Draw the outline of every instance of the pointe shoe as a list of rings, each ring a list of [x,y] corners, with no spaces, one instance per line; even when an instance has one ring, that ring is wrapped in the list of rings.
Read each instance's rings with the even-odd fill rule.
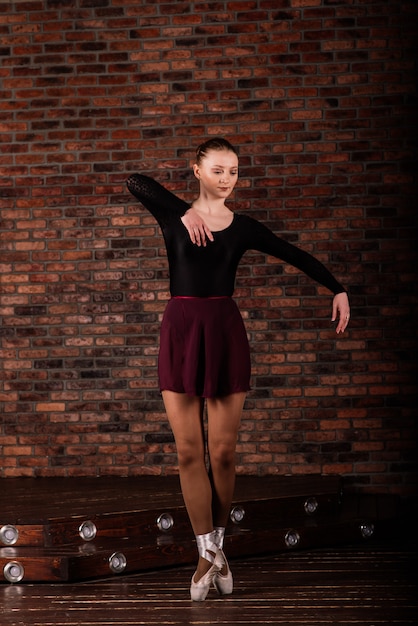
[[[223,575],[220,570],[215,574],[213,579],[214,585],[216,589],[220,595],[230,595],[233,591],[233,577],[226,558],[222,550],[219,550],[220,554],[224,561],[224,563],[227,567],[227,573]]]
[[[219,572],[223,565],[224,564],[219,551],[218,551],[215,557],[215,561],[209,570],[207,571],[196,583],[194,579],[195,573],[191,580],[190,593],[192,601],[204,601],[208,594],[210,588],[214,580],[215,575]]]

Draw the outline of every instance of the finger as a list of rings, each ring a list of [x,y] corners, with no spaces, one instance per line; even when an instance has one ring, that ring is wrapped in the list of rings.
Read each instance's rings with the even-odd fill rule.
[[[336,333],[339,334],[344,332],[346,326],[345,326],[344,322],[342,322],[340,321],[336,329]]]
[[[199,239],[200,244],[198,245],[203,245],[205,248],[206,244],[206,234],[204,229],[203,226],[200,226],[198,230],[197,236]]]
[[[204,230],[206,235],[209,240],[213,242],[214,240],[213,234],[212,233],[210,229],[205,225],[204,226]]]
[[[192,227],[188,227],[187,229],[189,234],[190,239],[193,244],[196,244],[196,238],[194,229]]]
[[[348,325],[350,317],[349,313],[344,316],[340,316],[339,322],[337,327],[336,330],[337,334],[342,333],[345,331]]]
[[[198,246],[200,247],[202,243],[201,239],[201,235],[199,229],[197,228],[195,228],[193,232],[194,236],[194,243]]]

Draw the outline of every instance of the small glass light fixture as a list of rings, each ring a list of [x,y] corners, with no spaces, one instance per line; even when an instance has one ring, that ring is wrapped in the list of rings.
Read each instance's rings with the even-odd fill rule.
[[[0,540],[4,545],[8,546],[16,544],[18,540],[19,536],[19,531],[15,526],[11,525],[3,525],[0,530]]]
[[[292,529],[287,531],[284,539],[285,541],[285,545],[289,548],[296,548],[300,541],[300,536],[299,534],[296,530]]]
[[[21,581],[24,577],[25,572],[22,564],[16,561],[10,561],[4,566],[3,570],[4,576],[7,581],[11,583],[16,583]]]
[[[88,520],[80,524],[78,531],[81,538],[85,541],[92,541],[96,537],[97,531],[97,527],[92,521]]]
[[[235,524],[240,524],[243,520],[245,516],[245,511],[243,507],[239,505],[233,507],[230,513],[230,517],[231,521]]]
[[[122,552],[114,552],[108,559],[110,569],[113,573],[117,574],[122,573],[125,569],[127,565],[127,560],[125,556]]]
[[[318,501],[316,497],[309,497],[305,500],[304,505],[305,514],[312,515],[317,511],[319,505]]]
[[[375,528],[373,523],[364,523],[359,526],[362,537],[366,539],[371,538],[374,533]]]
[[[156,521],[158,529],[162,532],[168,532],[173,528],[174,524],[174,520],[171,514],[169,513],[162,513],[157,519]]]

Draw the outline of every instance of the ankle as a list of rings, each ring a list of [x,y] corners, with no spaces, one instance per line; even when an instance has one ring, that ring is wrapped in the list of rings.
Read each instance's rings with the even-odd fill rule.
[[[218,548],[218,549],[222,550],[223,548],[224,539],[225,533],[225,527],[217,526],[214,527],[215,537],[215,542]]]
[[[196,535],[196,541],[198,552],[200,557],[212,564],[214,563],[218,549],[216,542],[216,534],[214,530],[210,532],[205,534],[200,535]]]
[[[199,559],[194,576],[193,577],[194,582],[198,582],[211,568],[213,564],[209,561],[202,557],[199,557]]]

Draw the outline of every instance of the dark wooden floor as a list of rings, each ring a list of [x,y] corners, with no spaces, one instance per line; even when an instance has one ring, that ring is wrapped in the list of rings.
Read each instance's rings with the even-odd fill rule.
[[[271,624],[292,626],[355,625],[359,626],[398,625],[418,625],[418,597],[415,579],[417,547],[405,534],[397,543],[378,543],[368,542],[346,547],[287,552],[262,558],[240,559],[230,563],[235,579],[235,589],[232,596],[220,599],[212,589],[205,603],[190,602],[189,585],[194,568],[181,567],[89,582],[48,584],[0,585],[0,626],[94,626],[110,624],[114,626],[145,625],[240,625],[250,626]]]
[[[162,480],[97,479],[76,481],[7,480],[0,485],[0,526],[15,523],[20,532],[17,543],[0,547],[1,568],[11,560],[23,562],[25,572],[21,583],[11,584],[3,577],[0,587],[0,626],[136,626],[233,625],[339,626],[418,625],[418,596],[415,579],[417,549],[416,532],[417,509],[400,507],[398,499],[341,495],[340,477],[244,477],[237,481],[235,501],[244,505],[246,513],[242,527],[231,524],[225,540],[235,581],[233,596],[221,599],[213,589],[204,603],[191,603],[189,589],[196,553],[189,522],[181,522],[182,500],[177,476]],[[121,544],[126,550],[128,564],[138,565],[117,575],[109,571],[108,553],[119,550]],[[173,531],[166,535],[156,527],[156,514],[172,506],[176,517]],[[82,540],[78,533],[79,523],[86,515],[96,521],[98,530],[96,538],[91,542]],[[298,528],[301,541],[297,548],[287,548],[279,539],[287,528]],[[319,513],[305,513],[304,503],[310,494],[318,495]],[[372,520],[376,525],[371,537],[362,538],[358,523]],[[181,560],[165,560],[178,553],[173,548],[165,550],[168,544],[182,547]],[[67,577],[60,564],[64,558],[74,575]]]

